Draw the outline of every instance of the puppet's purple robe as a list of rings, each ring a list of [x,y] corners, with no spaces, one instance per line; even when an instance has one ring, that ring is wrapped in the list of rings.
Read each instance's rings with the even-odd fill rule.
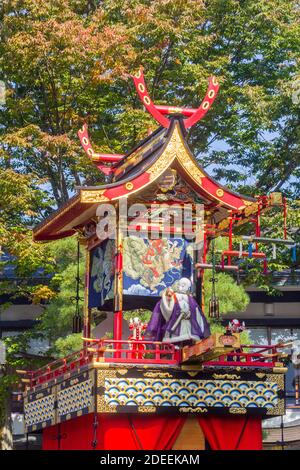
[[[179,316],[180,316],[181,310],[179,303],[176,301],[171,315],[168,321],[166,322],[161,312],[160,306],[161,302],[160,300],[155,306],[149,323],[145,335],[153,341],[162,341],[167,333],[171,336],[180,337],[180,322],[173,331],[173,328]],[[199,306],[192,296],[189,295],[190,318],[191,330],[191,334],[200,338],[201,339],[207,338],[210,334],[210,328],[207,319],[203,314]],[[197,308],[203,321],[204,329],[198,322],[196,312]]]

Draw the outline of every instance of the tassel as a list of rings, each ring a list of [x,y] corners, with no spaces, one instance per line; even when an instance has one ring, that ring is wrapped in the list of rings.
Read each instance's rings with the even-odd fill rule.
[[[214,297],[210,299],[209,304],[209,318],[219,318],[220,314],[219,313],[219,300],[215,297]]]
[[[72,332],[75,333],[80,333],[82,330],[82,321],[81,316],[76,314],[76,315],[73,316],[73,325]]]

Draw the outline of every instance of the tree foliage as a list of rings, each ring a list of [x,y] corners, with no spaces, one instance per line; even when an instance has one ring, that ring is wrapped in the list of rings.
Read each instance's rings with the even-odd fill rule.
[[[77,268],[78,268],[76,252],[77,252],[77,243],[76,238],[72,238],[50,243],[49,248],[54,257],[55,263],[53,267],[53,275],[49,286],[54,294],[49,302],[46,303],[43,314],[40,319],[40,323],[38,330],[46,334],[51,343],[54,343],[57,338],[69,335],[72,331],[72,319],[75,314],[76,302]],[[84,269],[85,265],[82,253],[79,259],[79,310],[82,311],[83,299],[83,287]]]
[[[297,1],[275,0],[123,0],[86,1],[82,0],[4,0],[0,8],[0,78],[6,85],[5,103],[0,105],[0,236],[2,246],[16,257],[17,268],[23,276],[29,275],[42,265],[47,272],[57,272],[50,286],[40,286],[27,290],[33,301],[51,300],[41,321],[55,341],[58,333],[68,335],[73,306],[71,301],[75,270],[73,241],[53,244],[54,248],[32,243],[31,228],[59,205],[67,201],[77,185],[98,183],[103,178],[80,149],[76,132],[83,122],[89,122],[94,145],[101,151],[123,153],[127,151],[157,125],[142,108],[129,75],[143,65],[150,94],[156,103],[197,107],[204,96],[208,77],[214,73],[221,83],[219,96],[208,114],[189,132],[188,139],[201,164],[230,186],[250,195],[282,188],[295,200],[299,195],[299,107],[300,99],[299,42],[299,6]],[[217,288],[223,312],[233,309],[225,295],[232,280],[222,273]],[[237,288],[235,298],[241,309],[247,300],[241,288]],[[269,230],[275,235],[279,226],[277,218],[268,217]],[[285,266],[285,250],[280,251],[278,265]],[[262,285],[266,279],[260,278],[257,269],[253,274]]]
[[[300,197],[299,170],[300,73],[299,66],[300,32],[299,1],[293,0],[2,0],[0,7],[0,80],[5,86],[5,103],[0,102],[0,246],[13,257],[17,275],[28,280],[41,267],[52,276],[51,284],[34,286],[27,282],[14,285],[6,281],[0,282],[0,291],[25,295],[37,303],[47,302],[38,330],[15,338],[6,338],[10,369],[24,367],[26,361],[19,355],[25,350],[32,335],[47,335],[53,346],[52,353],[61,357],[81,346],[80,335],[71,335],[72,317],[75,311],[76,246],[74,239],[43,245],[32,242],[32,227],[73,195],[76,186],[102,182],[102,177],[81,150],[76,133],[84,121],[89,123],[94,147],[103,152],[124,154],[158,125],[142,108],[129,75],[143,65],[150,95],[157,104],[197,107],[205,94],[208,76],[217,75],[221,85],[219,96],[205,118],[189,131],[188,140],[201,165],[230,186],[246,194],[255,194],[283,190],[294,200]],[[218,273],[217,291],[222,314],[246,308],[248,299],[242,287],[236,285],[230,276]],[[247,280],[271,291],[269,277],[262,275],[257,263],[248,264]],[[0,380],[0,426],[4,416],[2,404],[17,377],[10,375]],[[280,214],[264,218],[264,233],[281,237]],[[279,248],[277,259],[268,264],[273,271],[292,265],[286,249]],[[289,212],[289,226],[299,228],[299,206]],[[211,288],[208,272],[205,281],[205,302],[207,307]],[[150,312],[140,312],[145,320]],[[299,234],[289,233],[298,240]],[[81,261],[80,274],[82,278],[83,266]],[[221,325],[213,325],[215,332]],[[271,248],[266,248],[269,259]]]
[[[94,141],[102,151],[126,152],[154,125],[150,117],[142,110],[128,75],[143,64],[151,94],[156,103],[197,106],[203,97],[209,75],[216,74],[221,82],[220,95],[209,113],[190,133],[189,140],[204,166],[212,164],[216,175],[234,186],[247,192],[260,191],[285,187],[292,195],[298,192],[296,184],[299,162],[299,103],[297,89],[299,79],[299,7],[297,1],[273,0],[211,0],[207,2],[196,0],[106,0],[102,2],[88,2],[77,0],[4,0],[2,10],[0,77],[7,84],[6,104],[0,111],[0,130],[1,146],[9,155],[9,165],[22,173],[33,173],[48,180],[50,192],[58,204],[67,200],[75,185],[100,179],[79,148],[76,132],[84,119],[92,124]]]

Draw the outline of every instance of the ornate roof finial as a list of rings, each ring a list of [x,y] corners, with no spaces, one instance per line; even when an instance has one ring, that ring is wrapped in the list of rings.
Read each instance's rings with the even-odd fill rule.
[[[216,77],[210,77],[207,92],[204,99],[198,108],[199,109],[187,108],[181,108],[170,106],[165,106],[155,105],[151,99],[147,90],[143,73],[143,69],[141,66],[138,73],[132,76],[135,87],[142,102],[145,107],[158,123],[159,122],[163,127],[168,128],[170,124],[170,120],[164,115],[175,113],[179,113],[188,116],[183,122],[186,129],[192,126],[202,119],[210,108],[216,97],[219,89],[219,85]]]

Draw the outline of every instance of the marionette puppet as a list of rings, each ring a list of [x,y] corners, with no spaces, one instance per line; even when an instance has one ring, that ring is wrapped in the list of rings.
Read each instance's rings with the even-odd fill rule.
[[[147,323],[143,323],[138,317],[134,317],[136,318],[131,318],[129,324],[129,328],[132,334],[129,338],[128,338],[130,342],[129,347],[131,351],[128,355],[129,358],[139,359],[143,358],[143,354],[145,351],[145,345],[140,343],[144,338],[144,333],[147,327]]]
[[[208,323],[199,306],[190,293],[191,283],[188,278],[181,278],[178,282],[176,291],[169,288],[164,292],[161,299],[156,305],[146,331],[144,335],[154,341],[160,341],[182,345],[190,344],[210,336],[210,328]]]

